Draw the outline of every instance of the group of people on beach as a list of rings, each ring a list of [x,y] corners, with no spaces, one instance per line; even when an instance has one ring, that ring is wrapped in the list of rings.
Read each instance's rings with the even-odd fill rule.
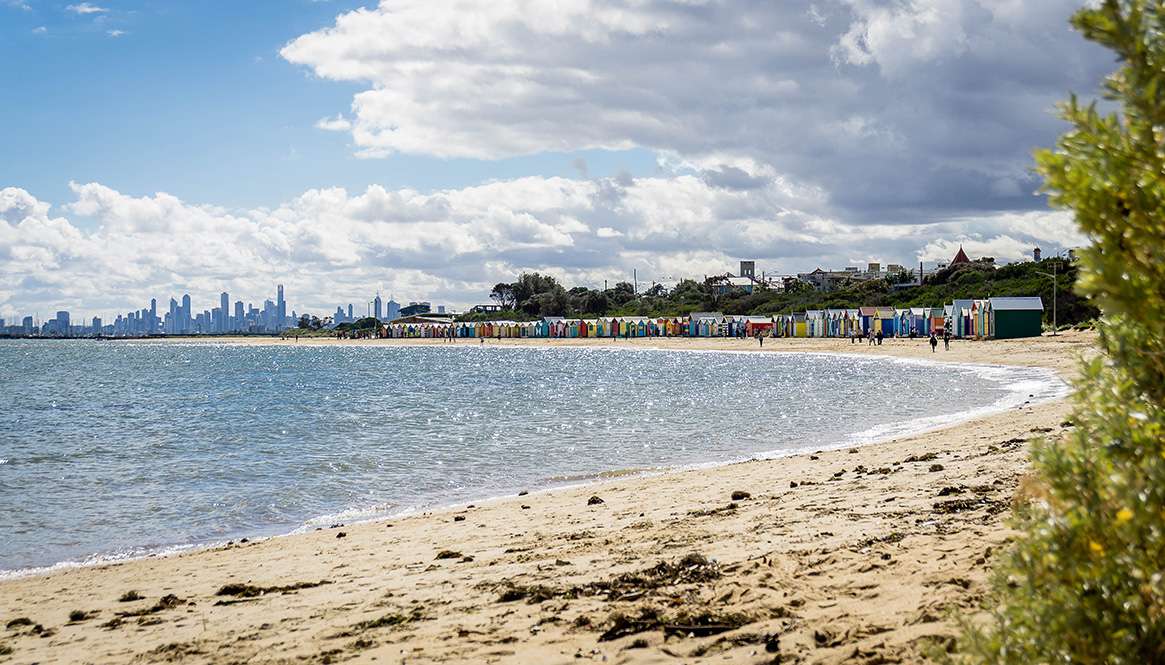
[[[872,330],[867,333],[868,346],[881,345],[885,336],[881,330],[875,331]],[[942,339],[944,346],[944,350],[950,351],[950,344],[951,336],[949,331],[944,331],[942,335]],[[932,332],[929,337],[929,342],[932,349],[932,353],[936,351],[939,339],[936,333]],[[909,334],[909,338],[913,341],[917,336],[917,332],[913,327]],[[860,335],[856,331],[851,337],[851,344],[856,342]],[[763,340],[761,344],[763,347]]]
[[[950,341],[951,337],[949,332],[944,331],[943,336],[944,350],[949,351],[950,349]],[[929,341],[932,349],[932,353],[936,351],[938,340],[935,333],[932,332],[930,336]]]

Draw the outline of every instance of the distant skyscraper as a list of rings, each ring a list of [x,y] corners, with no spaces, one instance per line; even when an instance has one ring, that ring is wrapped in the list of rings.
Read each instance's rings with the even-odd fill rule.
[[[235,301],[234,315],[235,321],[234,328],[239,329],[245,329],[246,326],[243,301]]]
[[[390,321],[400,317],[400,306],[391,296],[387,304],[385,319]]]
[[[382,320],[382,300],[378,293],[373,302],[373,315],[377,320]]]
[[[222,292],[220,296],[220,306],[219,311],[220,323],[218,332],[226,332],[230,330],[229,311],[229,296],[227,292]]]
[[[170,334],[180,332],[181,328],[181,309],[177,301],[171,297],[169,305],[169,313],[166,319],[166,324],[164,327],[164,332]]]
[[[70,315],[68,311],[58,311],[56,314],[57,325],[59,334],[64,335],[70,335]]]
[[[284,288],[282,284],[278,284],[277,287],[277,294],[276,317],[275,328],[277,332],[285,329],[286,325],[286,304],[284,298]]]
[[[347,310],[347,319],[349,322],[354,321],[353,314],[354,316],[353,305],[350,303]]]
[[[193,329],[193,324],[191,304],[191,297],[187,294],[182,297],[182,305],[181,322],[179,327],[181,332],[191,332]]]

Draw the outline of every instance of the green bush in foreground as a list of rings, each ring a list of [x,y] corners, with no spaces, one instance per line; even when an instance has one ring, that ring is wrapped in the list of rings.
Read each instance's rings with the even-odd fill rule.
[[[975,661],[997,663],[1102,663],[1146,665],[1165,663],[1165,337],[1165,25],[1162,1],[1110,0],[1076,13],[1071,22],[1085,37],[1117,52],[1121,67],[1105,81],[1103,96],[1119,105],[1119,113],[1103,114],[1073,98],[1059,108],[1071,127],[1054,149],[1036,153],[1053,206],[1071,210],[1094,243],[1083,251],[1079,289],[1099,304],[1102,357],[1085,363],[1075,387],[1077,403],[1076,426],[1068,443],[1038,445],[1032,455],[1044,491],[1018,525],[1022,535],[998,565],[985,623],[966,629],[962,644]]]

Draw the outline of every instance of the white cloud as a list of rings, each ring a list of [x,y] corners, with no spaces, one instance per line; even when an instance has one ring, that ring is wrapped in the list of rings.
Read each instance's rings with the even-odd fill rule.
[[[317,121],[316,128],[332,131],[337,131],[346,132],[352,129],[351,123],[342,117],[342,114],[338,114],[335,118],[324,118]]]
[[[906,72],[913,61],[928,62],[962,54],[968,47],[968,36],[963,27],[968,20],[967,9],[977,7],[979,3],[960,0],[922,0],[886,6],[867,0],[849,0],[855,18],[849,29],[840,39],[832,54],[838,61],[859,65],[878,64],[886,75],[896,76]]]
[[[688,163],[748,161],[763,165],[791,186],[823,191],[835,214],[866,223],[953,217],[971,211],[1031,210],[1041,204],[1028,195],[1038,186],[1029,171],[1031,147],[1049,144],[1063,128],[1048,111],[1072,89],[1090,89],[1112,62],[1066,28],[1077,0],[851,0],[811,5],[742,0],[730,3],[665,0],[590,0],[568,4],[523,0],[383,0],[379,5],[339,15],[332,26],[302,36],[285,45],[280,55],[324,78],[364,83],[349,107],[319,121],[317,127],[350,133],[358,155],[372,159],[399,153],[489,160],[536,153],[647,148]]]
[[[112,29],[107,31],[107,34],[112,37],[119,37],[127,34],[125,31],[117,29]]]
[[[758,271],[786,274],[871,261],[908,264],[952,258],[961,243],[972,256],[990,255],[1001,261],[1025,259],[1037,245],[1048,255],[1084,243],[1066,214],[1053,212],[975,218],[919,225],[861,225],[804,211],[821,206],[817,191],[791,188],[763,168],[738,162],[740,174],[618,179],[523,178],[428,194],[372,186],[357,194],[338,188],[310,190],[273,210],[230,211],[214,206],[190,204],[164,192],[136,198],[97,183],[71,184],[76,199],[61,208],[65,216],[53,216],[52,206],[15,187],[0,190],[0,313],[4,318],[63,308],[83,317],[130,311],[189,292],[198,308],[214,307],[220,292],[257,304],[270,296],[276,283],[284,284],[294,309],[327,314],[339,305],[366,300],[378,289],[405,300],[425,300],[462,308],[485,300],[493,283],[513,280],[522,270],[553,274],[569,285],[597,286],[627,279],[634,269],[643,284],[736,271],[740,259],[756,259]],[[97,225],[93,231],[82,231],[67,215],[84,216]]]
[[[108,12],[108,9],[92,5],[87,2],[86,2],[75,5],[68,5],[65,10],[81,15]]]

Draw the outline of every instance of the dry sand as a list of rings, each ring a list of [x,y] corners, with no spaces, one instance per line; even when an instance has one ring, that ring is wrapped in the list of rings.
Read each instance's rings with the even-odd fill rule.
[[[174,556],[66,571],[0,583],[0,646],[11,650],[0,663],[438,663],[918,663],[927,647],[954,641],[949,609],[973,607],[982,596],[991,561],[1010,533],[1003,521],[1028,465],[1026,454],[1031,437],[1063,435],[1070,404],[1058,401],[1024,407],[949,428],[867,447],[653,476],[624,477],[409,516]],[[933,355],[925,341],[887,340],[881,348],[834,340],[768,340],[763,351],[814,351],[879,354],[943,360],[1050,367],[1069,378],[1079,355],[1096,353],[1094,333],[1067,333],[1056,337],[992,342],[956,341]],[[550,345],[605,344],[756,350],[756,340],[538,341]],[[230,585],[267,590],[261,595],[219,595]],[[142,598],[121,600],[131,590]]]

